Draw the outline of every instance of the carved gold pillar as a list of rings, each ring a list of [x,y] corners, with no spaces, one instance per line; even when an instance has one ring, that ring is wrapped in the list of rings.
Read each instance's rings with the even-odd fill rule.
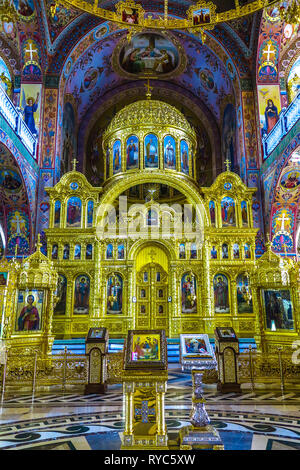
[[[211,243],[207,238],[203,245],[203,285],[201,288],[203,296],[203,310],[205,313],[204,319],[205,323],[205,333],[212,334],[214,330],[213,313],[212,308],[213,310],[213,305],[211,296],[210,263],[210,247]],[[200,289],[200,286],[197,287]]]

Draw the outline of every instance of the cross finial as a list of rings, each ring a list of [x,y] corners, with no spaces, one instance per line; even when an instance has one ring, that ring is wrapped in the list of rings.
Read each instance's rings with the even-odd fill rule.
[[[155,262],[154,261],[154,259],[156,255],[156,251],[152,248],[149,253],[150,259],[151,259],[151,263]]]
[[[36,251],[40,251],[40,249],[42,246],[41,240],[40,233],[38,233],[36,247]]]
[[[144,85],[146,88],[146,96],[149,101],[151,99],[153,87],[150,86],[150,81],[148,77],[147,82],[148,83]]]
[[[229,159],[227,157],[226,161],[225,159],[226,171],[231,171],[231,163]]]
[[[76,158],[75,157],[72,161],[73,171],[76,171],[76,167],[78,162]]]

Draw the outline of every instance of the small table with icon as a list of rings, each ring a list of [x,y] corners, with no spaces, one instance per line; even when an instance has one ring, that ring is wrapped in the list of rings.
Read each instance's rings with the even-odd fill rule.
[[[233,392],[239,392],[241,391],[238,374],[239,341],[233,328],[231,327],[217,327],[215,331],[215,350],[218,363],[218,382],[217,386],[218,390],[224,393]]]

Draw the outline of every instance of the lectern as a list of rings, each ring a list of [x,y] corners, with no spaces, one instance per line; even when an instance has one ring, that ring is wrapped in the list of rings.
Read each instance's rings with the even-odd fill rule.
[[[164,330],[129,330],[125,350],[123,380],[123,395],[125,407],[125,427],[122,439],[122,449],[132,450],[135,449],[154,449],[167,450],[167,430],[165,422],[164,405],[164,400],[166,389],[168,375],[167,370],[167,346],[165,332]]]
[[[232,392],[241,392],[238,374],[238,367],[239,345],[238,339],[234,330],[232,327],[217,327],[215,331],[215,348],[218,364],[218,382],[217,386],[218,390],[225,393]]]
[[[107,365],[108,343],[109,337],[107,328],[90,328],[85,343],[85,354],[89,357],[88,372],[88,382],[85,387],[85,394],[101,393],[105,393],[107,389]]]

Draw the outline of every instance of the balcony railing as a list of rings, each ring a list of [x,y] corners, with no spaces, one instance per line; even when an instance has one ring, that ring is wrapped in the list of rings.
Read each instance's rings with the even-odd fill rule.
[[[267,158],[280,142],[285,135],[289,132],[299,119],[300,115],[300,93],[295,97],[295,98],[290,104],[287,108],[283,108],[280,114],[278,121],[268,135],[263,138],[264,158],[265,159]]]
[[[35,158],[36,154],[36,145],[37,141],[36,136],[33,135],[23,119],[22,112],[16,108],[6,93],[0,85],[0,113],[4,118],[27,149],[31,155]]]

